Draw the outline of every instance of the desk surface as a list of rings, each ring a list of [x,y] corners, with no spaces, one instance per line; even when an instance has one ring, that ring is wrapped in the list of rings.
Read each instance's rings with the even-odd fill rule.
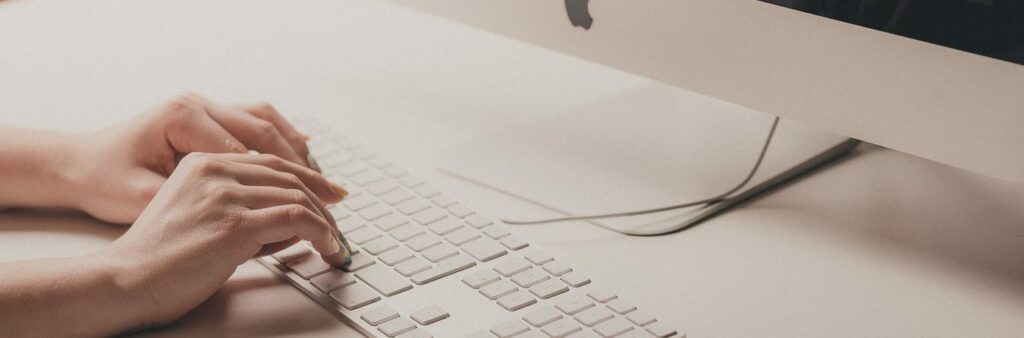
[[[291,115],[316,115],[379,150],[456,196],[496,215],[548,216],[547,211],[431,170],[431,155],[473,136],[643,86],[649,81],[380,2],[313,3],[218,1],[102,1],[80,2],[7,0],[0,4],[0,123],[65,130],[92,130],[119,121],[173,94],[190,89],[222,101],[269,100]],[[1024,188],[873,146],[864,146],[849,158],[769,196],[685,232],[657,238],[626,238],[582,223],[520,228],[522,235],[568,259],[600,281],[684,328],[691,337],[780,336],[1024,336],[1024,217]],[[148,336],[359,336],[257,264],[246,262],[215,296],[174,325],[139,335]],[[21,211],[0,213],[0,261],[89,253],[114,239],[124,230],[77,214]]]

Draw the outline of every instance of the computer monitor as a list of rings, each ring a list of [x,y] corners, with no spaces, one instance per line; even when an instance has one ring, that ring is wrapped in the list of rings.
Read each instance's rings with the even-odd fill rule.
[[[1005,180],[1024,183],[1024,73],[1021,61],[1022,4],[1016,0],[903,0],[881,1],[859,0],[765,0],[689,0],[626,1],[608,0],[453,0],[438,2],[393,0],[404,5],[637,74],[672,85],[844,135]]]

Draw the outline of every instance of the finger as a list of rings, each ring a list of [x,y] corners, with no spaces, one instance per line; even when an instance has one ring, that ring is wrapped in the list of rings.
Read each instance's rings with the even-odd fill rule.
[[[236,180],[242,184],[248,186],[244,192],[247,200],[247,206],[254,209],[270,207],[275,205],[294,204],[302,205],[321,216],[328,222],[331,233],[342,246],[346,257],[350,255],[350,245],[338,229],[334,216],[314,193],[307,188],[297,176],[275,170],[271,168],[254,164],[236,162],[234,169]]]
[[[276,108],[269,104],[264,103],[262,104],[254,104],[233,106],[233,108],[244,111],[256,117],[269,122],[273,124],[284,137],[292,146],[300,157],[305,158],[309,155],[309,151],[307,143],[309,136],[300,132],[278,112]]]
[[[303,165],[308,166],[305,155],[300,156],[273,124],[242,111],[229,110],[214,108],[210,108],[210,115],[215,120],[225,129],[237,138],[250,149],[269,154],[273,154],[286,160]]]
[[[217,153],[244,153],[249,150],[235,137],[209,116],[204,107],[189,99],[179,99],[171,101],[165,109],[169,114],[164,115],[170,118],[165,133],[168,142],[178,153],[204,152]]]
[[[254,257],[260,257],[273,254],[278,252],[293,245],[302,239],[295,237],[290,238],[290,239],[278,242],[276,242],[264,245],[261,249]]]
[[[299,178],[305,186],[314,192],[324,201],[331,203],[336,203],[340,201],[349,194],[345,189],[329,181],[321,174],[309,168],[282,159],[272,155],[262,154],[263,155],[240,154],[225,154],[218,156],[232,162],[258,165],[263,166],[280,172],[289,173]]]
[[[248,221],[255,226],[256,239],[262,244],[268,244],[288,240],[294,236],[310,242],[315,250],[320,253],[325,262],[337,266],[342,266],[346,265],[346,259],[339,243],[333,236],[329,230],[329,226],[323,218],[304,207],[300,205],[290,204],[292,205],[281,205],[249,211],[244,214]]]

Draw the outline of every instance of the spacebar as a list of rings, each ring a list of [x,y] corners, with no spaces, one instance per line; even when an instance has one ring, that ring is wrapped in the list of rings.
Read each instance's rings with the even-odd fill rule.
[[[417,284],[420,285],[431,282],[440,278],[447,276],[476,265],[476,262],[470,257],[466,255],[458,255],[442,261],[435,267],[412,276],[412,281]]]

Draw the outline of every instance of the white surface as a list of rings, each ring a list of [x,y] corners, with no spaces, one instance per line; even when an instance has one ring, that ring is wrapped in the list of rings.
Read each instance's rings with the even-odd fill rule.
[[[288,2],[0,1],[0,121],[9,124],[76,130],[92,129],[120,120],[176,92],[190,88],[219,100],[270,100],[289,114],[319,114],[458,197],[494,214],[520,214],[531,217],[549,216],[548,212],[429,170],[430,155],[482,132],[500,129],[545,114],[569,109],[648,83],[637,78],[375,2],[292,3]],[[518,232],[531,241],[542,243],[645,308],[683,318],[690,337],[803,336],[1024,336],[1024,192],[1023,188],[894,152],[865,146],[853,157],[746,207],[677,235],[648,239],[624,238],[582,223],[520,228]],[[258,265],[244,264],[221,291],[174,326],[146,333],[151,336],[351,336],[355,333]],[[100,248],[121,230],[74,215],[0,213],[0,260],[81,254]]]
[[[642,210],[707,199],[725,193],[741,182],[749,173],[763,147],[774,116],[662,84],[653,84],[569,111],[553,114],[454,146],[440,155],[438,169],[572,216]],[[733,194],[738,195],[844,142],[847,138],[812,128],[790,120],[780,122],[762,165],[745,188]],[[616,229],[637,229],[656,230],[673,228],[705,213],[705,208],[693,207],[648,215],[592,220]],[[520,215],[495,215],[501,219],[524,220]]]
[[[569,25],[563,1],[452,0],[440,2],[392,0],[406,5],[642,75],[703,94],[795,120],[816,127],[999,178],[1024,183],[1024,132],[1024,115],[1019,112],[1024,103],[1024,66],[918,41],[753,0],[702,0],[637,2],[608,0],[589,0],[594,23],[589,31]]]

